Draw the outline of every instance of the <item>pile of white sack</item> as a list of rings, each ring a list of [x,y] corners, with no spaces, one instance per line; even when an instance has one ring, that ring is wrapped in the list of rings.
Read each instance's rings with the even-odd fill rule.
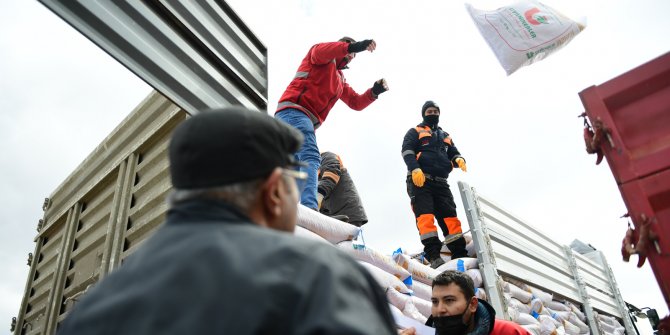
[[[451,261],[448,252],[441,255],[447,262],[438,269],[433,269],[408,253],[399,249],[391,255],[379,252],[365,245],[361,239],[360,228],[322,215],[312,210],[299,205],[298,218],[298,225],[295,231],[295,235],[329,244],[342,250],[357,260],[367,269],[386,292],[391,308],[424,324],[431,313],[431,285],[433,278],[443,271],[449,269],[466,272],[474,281],[478,298],[486,300],[486,295],[482,285],[482,277],[479,271],[476,258],[462,258]]]
[[[599,323],[599,327],[602,332],[607,335],[625,335],[625,327],[621,325],[617,319],[611,316],[604,315],[596,313],[596,318]]]
[[[487,300],[482,278],[475,249],[470,235],[464,234],[469,257],[451,260],[449,251],[445,246],[440,254],[446,263],[436,269],[432,269],[420,255],[419,251],[413,253],[400,249],[391,254],[386,254],[375,250],[364,244],[360,228],[328,217],[299,205],[298,220],[295,235],[325,243],[340,249],[359,261],[372,275],[386,292],[391,308],[424,324],[431,313],[431,282],[438,274],[446,270],[455,270],[467,273],[472,278],[476,288],[475,293],[479,299]],[[509,315],[512,321],[518,323],[534,335],[581,335],[590,333],[584,313],[571,302],[554,300],[553,295],[518,280],[510,278],[503,282],[504,297],[507,303]],[[607,335],[623,335],[625,329],[615,318],[604,315],[597,315],[600,328]]]
[[[541,335],[560,334],[577,335],[590,333],[584,313],[575,305],[567,301],[563,301],[553,300],[553,295],[519,281],[509,279],[503,282],[503,292],[508,308],[508,313],[512,321],[517,323],[524,327],[532,334]]]

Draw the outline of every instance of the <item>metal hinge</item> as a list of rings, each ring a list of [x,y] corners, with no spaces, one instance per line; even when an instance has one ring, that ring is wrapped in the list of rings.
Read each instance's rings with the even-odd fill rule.
[[[44,200],[44,202],[42,206],[43,211],[45,211],[50,207],[51,203],[51,199],[47,197]]]

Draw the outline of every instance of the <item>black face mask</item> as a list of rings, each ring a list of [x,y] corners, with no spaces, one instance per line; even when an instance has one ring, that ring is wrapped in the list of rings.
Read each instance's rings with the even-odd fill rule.
[[[459,335],[467,333],[468,325],[463,322],[464,313],[462,314],[449,316],[437,317],[433,317],[433,324],[436,330],[436,335]]]
[[[437,125],[439,121],[439,115],[434,115],[434,114],[432,115],[424,115],[423,120],[424,123],[432,126]]]

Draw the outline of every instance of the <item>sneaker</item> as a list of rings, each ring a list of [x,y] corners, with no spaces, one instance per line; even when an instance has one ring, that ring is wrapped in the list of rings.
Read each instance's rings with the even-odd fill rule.
[[[438,257],[430,262],[430,264],[431,268],[436,269],[445,263],[444,259],[443,259],[440,257]]]

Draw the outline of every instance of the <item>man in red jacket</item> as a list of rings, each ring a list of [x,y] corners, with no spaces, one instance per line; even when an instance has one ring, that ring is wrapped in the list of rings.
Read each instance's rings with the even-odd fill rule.
[[[361,94],[356,93],[346,82],[342,72],[358,53],[366,50],[372,52],[377,48],[374,40],[370,39],[357,42],[349,37],[344,37],[336,42],[320,43],[312,46],[300,65],[294,78],[288,86],[279,101],[275,117],[293,126],[302,132],[305,140],[302,146],[295,156],[297,160],[308,163],[306,170],[308,177],[305,188],[301,194],[301,203],[307,207],[317,210],[317,171],[320,165],[320,152],[316,143],[315,130],[324,122],[335,103],[340,99],[351,108],[355,110],[362,110],[375,101],[380,94],[388,90],[385,80],[381,79],[375,82],[372,87]]]
[[[446,334],[455,335],[475,334],[488,335],[531,335],[528,331],[519,325],[513,322],[495,318],[495,309],[485,301],[477,299],[474,294],[474,284],[471,278],[465,273],[451,270],[447,270],[435,277],[432,284],[432,304],[431,315],[427,320],[426,325],[434,327],[438,335]]]

